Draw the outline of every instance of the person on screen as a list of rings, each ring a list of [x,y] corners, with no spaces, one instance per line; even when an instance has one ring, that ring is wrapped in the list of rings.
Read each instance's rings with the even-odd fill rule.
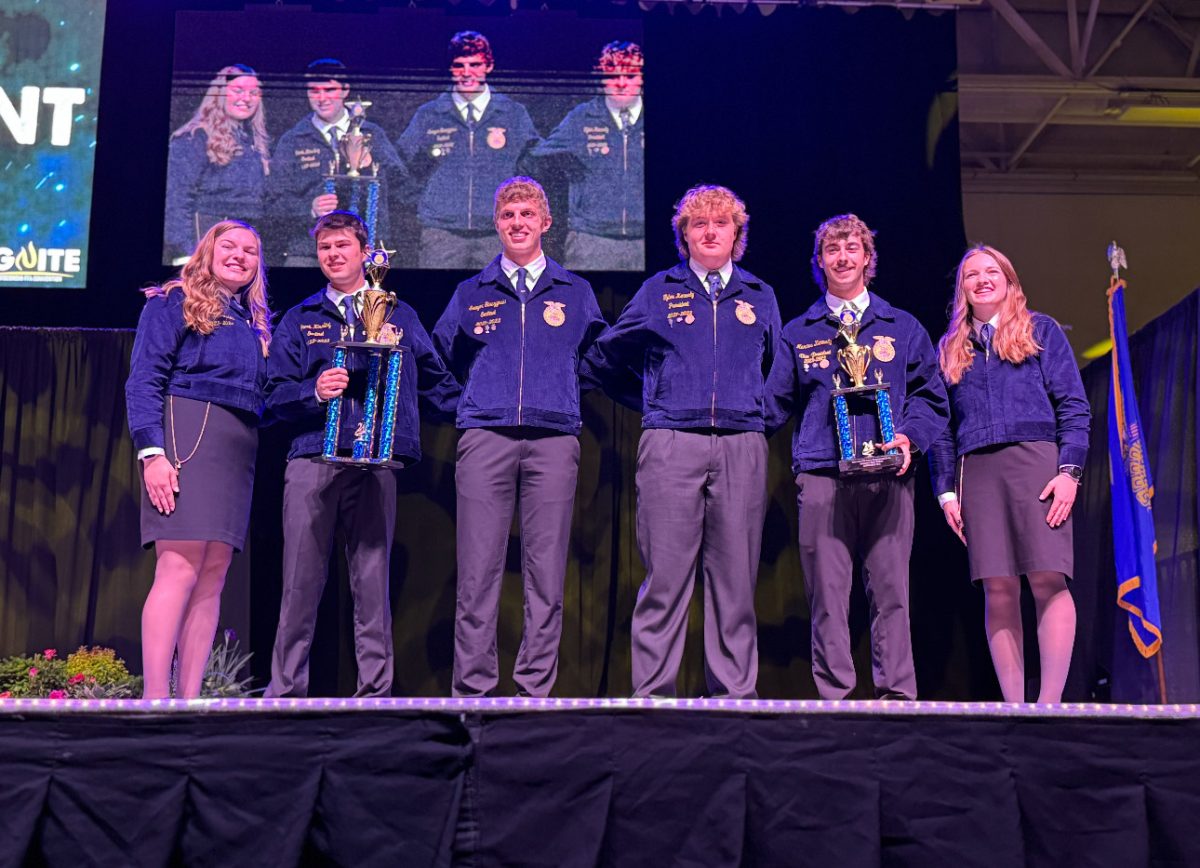
[[[811,272],[823,292],[808,310],[784,327],[785,350],[771,374],[772,427],[780,426],[793,413],[797,418],[792,445],[792,469],[797,487],[799,553],[811,615],[812,672],[821,700],[844,700],[854,689],[856,681],[848,618],[855,562],[859,560],[871,616],[871,653],[875,698],[915,700],[917,693],[909,620],[909,561],[913,542],[915,454],[928,451],[947,423],[949,411],[930,338],[917,319],[867,289],[878,267],[873,233],[857,215],[843,214],[823,222],[816,232]],[[894,437],[880,448],[897,449],[904,460],[896,473],[839,476],[839,441],[830,391],[850,379],[839,367],[838,350],[847,345],[838,328],[846,319],[860,323],[858,342],[871,347],[870,372],[880,372],[887,385],[894,422]],[[872,415],[855,417],[856,432],[878,430]]]
[[[415,180],[412,188],[418,199],[416,209],[421,228],[418,255],[419,268],[482,268],[496,255],[491,194],[502,181],[516,173],[519,162],[539,137],[525,106],[493,90],[486,80],[495,67],[492,49],[486,37],[472,30],[455,34],[449,43],[448,54],[452,88],[419,108],[395,145]]]
[[[222,68],[211,82],[191,119],[172,134],[169,144],[164,233],[164,258],[174,264],[181,264],[210,226],[227,217],[256,223],[262,218],[265,183],[269,170],[269,147],[260,83],[255,70],[239,63]]]
[[[173,655],[178,651],[177,699],[199,696],[220,613],[220,596],[233,553],[243,548],[249,521],[260,417],[266,382],[266,360],[271,339],[264,264],[258,232],[241,221],[222,221],[207,229],[177,278],[145,291],[147,299],[138,323],[126,388],[128,423],[141,466],[141,545],[156,547],[155,577],[142,613],[144,698],[156,699],[169,697]]]
[[[396,521],[396,478],[392,469],[321,462],[328,401],[342,396],[340,445],[353,442],[366,392],[366,356],[351,353],[346,368],[332,366],[335,344],[340,340],[365,340],[360,319],[365,288],[364,263],[371,250],[363,221],[352,212],[332,211],[317,220],[311,234],[317,259],[328,284],[290,310],[280,319],[269,365],[266,402],[268,422],[286,422],[292,436],[284,478],[283,511],[283,585],[280,614],[273,650],[267,697],[299,697],[308,696],[310,651],[336,530],[342,529],[354,610],[355,653],[358,671],[356,696],[390,696],[393,679],[394,661],[389,594],[390,556]],[[460,388],[445,367],[413,309],[400,300],[388,321],[400,332],[399,346],[407,351],[402,369],[392,459],[408,466],[420,459],[418,394],[447,417],[456,410]]]
[[[573,108],[545,140],[536,145],[531,153],[549,174],[564,173],[569,180],[569,209],[564,264],[569,268],[585,270],[638,271],[644,270],[644,119],[642,94],[644,58],[639,45],[626,41],[612,41],[603,47],[596,67],[603,79],[603,94]]]
[[[455,696],[488,696],[498,684],[497,621],[508,540],[514,510],[519,514],[525,606],[524,630],[513,677],[521,695],[547,697],[557,677],[565,573],[580,454],[581,417],[578,360],[606,325],[589,283],[545,256],[541,241],[552,222],[544,189],[530,177],[514,177],[503,182],[495,192],[494,225],[502,250],[481,272],[459,285],[433,331],[434,343],[464,387],[456,419],[461,432],[456,462],[458,580],[452,691]]]
[[[611,329],[598,339],[583,361],[583,377],[602,384],[619,401],[628,394],[620,383],[629,370],[641,378],[642,431],[637,460],[637,540],[647,575],[637,595],[632,621],[632,674],[634,696],[675,696],[677,676],[685,644],[689,603],[699,568],[704,572],[704,656],[708,690],[713,697],[755,698],[758,663],[754,595],[766,506],[765,380],[779,346],[781,320],[773,289],[735,263],[745,254],[749,219],[743,200],[726,187],[703,185],[690,189],[677,204],[672,223],[681,263],[646,280]]]
[[[388,191],[390,187],[403,182],[405,174],[404,166],[387,135],[381,127],[368,120],[361,122],[361,133],[371,137],[362,155],[356,150],[350,155],[361,162],[361,172],[365,176],[357,185],[344,179],[333,183],[333,192],[328,191],[325,178],[340,142],[350,128],[351,118],[346,103],[350,96],[349,75],[344,64],[332,57],[312,61],[305,70],[306,94],[311,111],[280,137],[273,156],[268,186],[273,232],[285,243],[284,264],[292,266],[318,266],[309,232],[313,220],[340,208],[348,208],[353,197],[356,214],[367,216],[368,181],[375,176],[379,181],[377,216],[374,228],[376,240],[389,241]],[[339,172],[345,173],[348,168],[344,159],[339,163]],[[378,163],[377,175],[372,167]]]
[[[1072,510],[1087,453],[1090,411],[1075,357],[1061,327],[1050,316],[1029,311],[1022,286],[1010,260],[995,248],[981,244],[968,250],[958,266],[950,324],[939,344],[939,365],[950,399],[951,423],[930,451],[934,489],[949,526],[967,546],[971,579],[983,587],[989,648],[1005,702],[1024,702],[1025,680],[1020,577],[1026,575],[1035,602],[1041,669],[1039,702],[1060,702],[1070,663],[1077,616],[1067,582],[1073,571]]]

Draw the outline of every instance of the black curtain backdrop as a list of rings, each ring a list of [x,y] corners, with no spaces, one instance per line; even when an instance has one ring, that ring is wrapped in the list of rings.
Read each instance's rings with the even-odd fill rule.
[[[1156,566],[1163,635],[1162,651],[1168,702],[1200,702],[1200,597],[1197,592],[1200,562],[1200,538],[1197,454],[1200,413],[1196,362],[1200,355],[1200,294],[1200,289],[1130,337],[1130,359],[1154,488],[1153,508],[1157,545]],[[1073,675],[1078,691],[1118,702],[1159,702],[1157,661],[1143,659],[1130,638],[1127,615],[1116,607],[1116,578],[1113,560],[1107,421],[1111,357],[1107,355],[1087,365],[1082,374],[1093,414],[1088,463],[1076,513],[1076,567],[1080,577],[1072,586],[1079,612],[1080,632]],[[1137,278],[1132,275],[1127,292],[1137,292]]]
[[[953,269],[963,246],[956,124],[943,125],[938,95],[953,91],[956,57],[953,15],[903,15],[894,10],[779,9],[772,15],[658,8],[645,15],[647,130],[647,261],[652,272],[676,261],[669,223],[674,201],[698,181],[727,184],[744,196],[752,216],[745,266],[775,285],[785,320],[799,314],[818,295],[808,265],[814,227],[829,215],[854,210],[878,231],[879,293],[917,315],[935,336],[943,328]],[[0,655],[92,641],[113,644],[137,669],[140,608],[152,573],[152,556],[137,549],[136,482],[131,445],[123,431],[123,382],[129,335],[112,334],[100,355],[111,363],[103,377],[87,363],[76,397],[54,387],[73,346],[88,347],[91,336],[56,337],[35,348],[3,338],[5,366],[0,372],[5,418],[0,514],[9,517],[2,545]],[[103,76],[88,290],[7,290],[2,318],[17,325],[129,328],[143,301],[136,288],[169,275],[159,263],[175,10],[221,4],[110,0]],[[629,693],[629,621],[642,569],[635,542],[633,468],[640,419],[597,395],[587,398],[574,536],[567,577],[559,695],[620,695]],[[402,476],[392,575],[398,694],[443,694],[449,691],[455,580],[453,458],[456,433],[449,427],[424,428],[425,461]],[[919,688],[924,697],[997,698],[983,634],[981,596],[969,586],[961,547],[946,529],[922,470],[912,576],[912,621]],[[794,487],[789,471],[789,429],[771,443],[770,494],[758,591],[762,695],[811,698],[808,615],[796,550]],[[249,584],[227,588],[223,620],[236,624],[247,615],[238,593],[247,593],[254,672],[264,684],[279,603],[283,442],[269,428],[263,435],[249,548],[234,564]],[[335,557],[313,652],[313,692],[350,694],[354,686],[350,603],[340,559]],[[432,325],[463,273],[395,271],[388,282]],[[501,671],[509,671],[520,637],[521,604],[514,543],[501,607]],[[322,285],[317,271],[281,268],[270,275],[273,307],[281,312]],[[640,275],[591,275],[604,312],[611,321],[640,283]],[[870,696],[866,601],[856,589],[852,618],[860,676],[859,697]],[[696,606],[679,687],[684,696],[704,689]],[[74,420],[53,437],[30,432],[35,407]],[[603,3],[578,7],[581,15],[628,17],[637,11]],[[507,9],[464,4],[469,15],[510,15]],[[274,117],[269,131],[276,136],[295,120]],[[64,481],[61,463],[73,458],[79,466]],[[313,46],[314,56],[337,54],[337,46]],[[108,450],[99,449],[97,428],[107,431]]]

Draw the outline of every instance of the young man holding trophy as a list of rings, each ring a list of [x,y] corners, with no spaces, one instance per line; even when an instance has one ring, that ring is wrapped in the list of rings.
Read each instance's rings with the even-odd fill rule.
[[[309,653],[335,532],[339,525],[344,529],[350,586],[354,601],[355,647],[358,670],[357,696],[389,696],[394,672],[389,594],[389,561],[395,525],[396,480],[390,467],[403,467],[420,459],[418,394],[443,413],[453,414],[460,391],[411,307],[378,287],[387,269],[387,251],[370,249],[363,221],[350,212],[334,211],[320,218],[312,231],[317,258],[328,285],[287,312],[280,321],[268,366],[267,419],[290,424],[293,436],[285,474],[284,505],[283,592],[267,697],[307,696]],[[371,377],[380,369],[370,354],[390,355],[399,351],[398,383],[381,385]],[[378,413],[380,391],[393,395],[394,414]],[[392,443],[387,455],[377,455],[379,440]],[[370,285],[364,279],[364,264],[372,276]],[[345,366],[332,364],[344,356]]]
[[[388,237],[388,190],[402,184],[406,176],[404,165],[383,129],[365,118],[370,102],[351,100],[346,66],[334,58],[321,58],[310,63],[304,73],[307,101],[312,110],[281,136],[272,157],[270,174],[267,179],[268,203],[274,235],[285,240],[285,264],[293,266],[317,266],[308,232],[313,220],[340,208],[352,211],[365,220],[369,241]]]
[[[856,682],[848,622],[850,594],[855,560],[860,560],[871,616],[872,672],[877,698],[916,699],[917,692],[908,615],[909,565],[914,522],[913,453],[928,451],[947,423],[950,411],[929,335],[915,318],[867,290],[877,264],[873,233],[859,217],[849,213],[826,220],[817,230],[812,261],[813,275],[825,293],[804,313],[782,329],[788,348],[771,373],[772,426],[781,425],[792,412],[797,418],[792,447],[799,513],[799,550],[811,615],[813,674],[820,697],[831,701],[849,696]]]

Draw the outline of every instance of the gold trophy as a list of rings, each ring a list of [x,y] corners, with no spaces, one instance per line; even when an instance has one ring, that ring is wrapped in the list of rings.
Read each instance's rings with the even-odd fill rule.
[[[345,102],[350,121],[347,130],[334,144],[332,155],[324,180],[323,193],[339,196],[339,206],[359,216],[367,228],[369,244],[376,245],[382,180],[379,163],[372,155],[371,145],[373,134],[362,129],[366,119],[366,109],[372,103],[360,99]]]
[[[875,383],[867,384],[867,373],[872,357],[872,348],[857,343],[857,336],[861,327],[861,321],[857,312],[846,307],[839,316],[838,336],[847,344],[837,352],[838,363],[851,380],[850,386],[842,388],[840,375],[834,373],[832,393],[840,453],[839,470],[843,475],[850,476],[896,471],[903,463],[903,457],[896,448],[883,453],[881,445],[872,439],[862,441],[862,453],[856,455],[855,444],[857,439],[854,422],[861,414],[851,417],[849,403],[872,403],[878,418],[880,434],[884,442],[890,442],[895,436],[888,384],[883,381],[883,370],[875,369]]]
[[[333,366],[346,368],[349,354],[366,355],[366,387],[364,400],[344,402],[345,394],[329,400],[321,459],[331,463],[350,463],[362,466],[402,467],[404,462],[393,459],[394,434],[405,348],[399,345],[404,332],[388,321],[398,304],[395,293],[383,289],[381,284],[389,268],[389,251],[382,246],[370,251],[364,266],[369,286],[363,293],[360,318],[365,334],[365,341],[342,340],[335,344]],[[354,440],[349,446],[339,443],[343,412],[353,413]],[[360,362],[355,368],[362,370]]]

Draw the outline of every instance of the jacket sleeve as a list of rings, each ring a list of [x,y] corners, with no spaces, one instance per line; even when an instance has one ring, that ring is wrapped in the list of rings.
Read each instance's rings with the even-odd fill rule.
[[[953,419],[948,423],[933,443],[928,452],[933,491],[935,497],[951,492],[955,492],[955,478],[957,458],[957,451]],[[943,389],[946,383],[943,378]]]
[[[466,376],[474,353],[460,327],[460,293],[456,291],[434,327],[431,337],[432,344],[450,372],[460,384],[466,384]]]
[[[275,332],[267,362],[268,379],[266,393],[267,424],[279,421],[295,422],[321,417],[326,411],[316,398],[316,376],[308,376],[305,366],[305,348],[295,317],[289,314],[284,316]]]
[[[171,260],[189,255],[196,243],[194,220],[196,209],[196,200],[202,176],[209,163],[207,153],[207,137],[202,131],[171,138],[169,144],[164,226],[165,252]]]
[[[767,437],[771,435],[784,426],[797,409],[796,405],[799,392],[798,374],[795,356],[789,341],[784,338],[781,330],[776,340],[776,345],[764,390],[765,401],[764,420]]]
[[[182,314],[182,290],[177,290],[173,299],[170,295],[150,298],[145,305],[140,316],[131,356],[130,370],[125,389],[129,429],[137,451],[149,447],[165,448],[163,420],[166,389],[186,332]]]
[[[576,110],[572,110],[547,137],[536,143],[530,152],[531,163],[539,170],[565,174],[569,176],[579,174],[583,167],[581,160],[579,142],[579,129],[575,121]]]
[[[578,349],[579,357],[579,364],[576,369],[582,374],[583,361],[589,349],[593,346],[597,339],[607,331],[609,327],[600,310],[593,291],[589,287],[586,296],[585,312],[586,323]],[[599,387],[599,383],[592,377],[585,381],[580,375],[579,385],[582,393]]]
[[[425,146],[424,133],[427,123],[426,119],[430,110],[424,106],[418,109],[406,128],[395,142],[395,149],[405,168],[405,177],[401,182],[394,185],[400,199],[410,205],[417,201],[433,168],[433,162]]]
[[[645,352],[653,335],[647,324],[647,319],[642,301],[644,293],[640,290],[618,316],[617,322],[598,336],[584,356],[580,365],[581,386],[585,391],[594,388],[602,388],[611,399],[638,412],[642,410],[642,379],[644,374]]]
[[[937,356],[927,332],[914,318],[909,324],[910,334],[908,345],[903,418],[897,421],[896,430],[905,434],[919,451],[928,452],[949,421],[949,402],[937,363]]]
[[[428,333],[414,315],[410,323],[410,337],[417,367],[417,393],[433,407],[438,417],[445,421],[453,421],[457,413],[459,399],[461,394],[461,386],[450,372]]]
[[[1058,323],[1047,317],[1039,317],[1045,324],[1040,342],[1044,350],[1038,355],[1043,381],[1056,417],[1056,436],[1059,452],[1059,465],[1075,465],[1082,468],[1086,462],[1091,414],[1079,369],[1067,338]]]

